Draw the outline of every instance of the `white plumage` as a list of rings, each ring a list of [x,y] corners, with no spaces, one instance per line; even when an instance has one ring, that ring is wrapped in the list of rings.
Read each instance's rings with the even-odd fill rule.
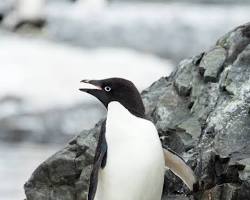
[[[163,152],[159,137],[156,129],[152,122],[138,117],[132,114],[118,102],[111,102],[108,106],[108,112],[106,124],[106,138],[108,147],[107,158],[107,163],[104,169],[100,169],[98,177],[99,178],[95,200],[160,200],[161,198],[164,178],[164,159]]]

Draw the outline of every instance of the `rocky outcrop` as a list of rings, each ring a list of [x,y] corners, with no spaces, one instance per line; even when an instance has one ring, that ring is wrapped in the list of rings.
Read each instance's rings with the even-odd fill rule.
[[[163,144],[182,154],[193,169],[199,179],[199,188],[192,196],[181,181],[170,172],[166,172],[163,199],[176,199],[225,200],[240,200],[249,199],[250,191],[250,175],[249,171],[250,161],[250,36],[250,24],[246,24],[235,29],[219,39],[215,46],[206,52],[181,62],[176,71],[167,78],[161,78],[142,93],[148,116],[157,126]],[[100,125],[98,123],[95,128],[88,131],[84,131],[70,142],[65,148],[58,152],[39,166],[25,185],[27,200],[41,200],[50,199],[75,200],[86,199],[86,195],[90,170]]]

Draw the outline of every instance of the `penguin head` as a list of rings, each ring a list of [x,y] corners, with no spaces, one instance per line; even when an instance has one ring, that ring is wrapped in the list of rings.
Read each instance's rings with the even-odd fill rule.
[[[108,108],[108,104],[111,102],[116,101],[120,103],[133,114],[139,117],[145,117],[145,109],[139,92],[135,86],[131,81],[125,79],[119,78],[108,78],[110,79],[94,80],[82,80],[81,82],[86,84],[89,86],[84,88],[80,88],[79,90],[90,94],[94,96],[101,101],[103,105],[107,108]]]

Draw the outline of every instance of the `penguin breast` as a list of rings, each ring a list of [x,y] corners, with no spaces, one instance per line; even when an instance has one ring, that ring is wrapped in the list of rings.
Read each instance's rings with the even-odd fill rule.
[[[108,107],[108,112],[106,126],[106,138],[108,147],[106,167],[99,171],[99,181],[97,189],[97,194],[96,196],[98,200],[160,200],[162,191],[164,175],[164,157],[159,137],[155,126],[150,121],[132,115],[127,109],[117,102],[111,102]]]

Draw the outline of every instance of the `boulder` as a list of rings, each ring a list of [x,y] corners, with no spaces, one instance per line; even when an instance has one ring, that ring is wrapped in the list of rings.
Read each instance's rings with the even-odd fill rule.
[[[212,199],[219,200],[240,200],[249,199],[250,191],[250,173],[249,169],[250,163],[250,57],[250,23],[238,27],[219,39],[215,46],[206,52],[185,60],[180,63],[175,71],[169,77],[161,78],[141,93],[146,107],[147,117],[155,123],[161,137],[163,145],[171,148],[182,155],[189,165],[194,169],[199,181],[195,191],[191,193],[181,181],[169,171],[166,172],[163,199],[197,199],[208,200]],[[89,176],[97,139],[100,128],[100,123],[90,130],[82,132],[79,136],[70,141],[68,145],[43,163],[38,167],[24,186],[27,200],[54,200],[58,199],[67,200],[81,200],[86,198]]]

